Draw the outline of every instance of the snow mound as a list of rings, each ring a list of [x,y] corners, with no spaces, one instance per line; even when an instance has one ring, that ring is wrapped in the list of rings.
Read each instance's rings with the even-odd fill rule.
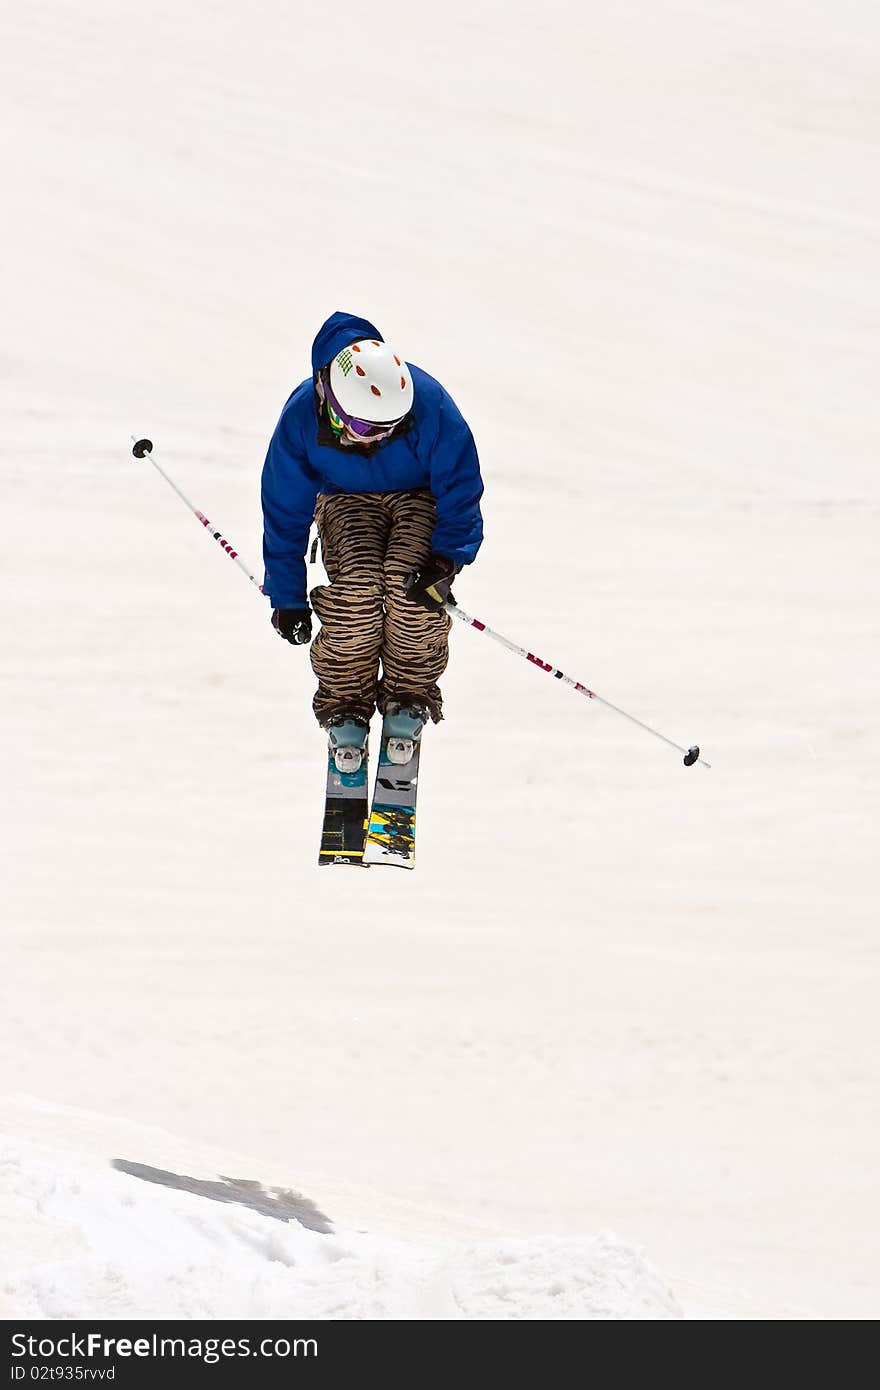
[[[6,1134],[0,1148],[0,1223],[4,1232],[0,1287],[0,1315],[7,1318],[368,1319],[665,1319],[683,1316],[673,1295],[640,1253],[608,1233],[593,1237],[508,1239],[438,1236],[436,1214],[421,1225],[411,1212],[406,1230],[384,1229],[382,1208],[365,1191],[360,1222],[373,1224],[371,1231],[336,1224],[324,1193],[318,1203],[293,1186],[222,1176],[241,1171],[241,1158],[187,1151],[185,1173],[105,1152],[109,1138],[133,1152],[166,1150],[178,1165],[182,1148],[172,1137],[96,1117],[43,1107],[40,1126],[23,1126],[20,1106],[15,1134]],[[351,1211],[357,1201],[350,1192],[340,1203]]]

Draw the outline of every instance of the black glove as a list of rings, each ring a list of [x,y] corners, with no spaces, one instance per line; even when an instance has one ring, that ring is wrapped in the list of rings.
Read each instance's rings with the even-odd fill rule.
[[[450,588],[457,573],[457,568],[454,562],[438,555],[431,555],[429,561],[422,569],[407,576],[404,580],[404,592],[410,600],[431,611],[441,611],[445,601],[451,597]]]
[[[272,615],[272,624],[277,633],[285,639],[295,645],[304,645],[310,642],[312,633],[311,612],[307,607],[297,609],[274,609]]]

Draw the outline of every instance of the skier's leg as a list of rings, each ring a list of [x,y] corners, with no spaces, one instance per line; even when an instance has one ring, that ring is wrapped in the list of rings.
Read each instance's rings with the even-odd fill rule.
[[[343,494],[319,497],[315,515],[321,540],[323,561],[330,583],[313,588],[310,598],[322,626],[311,648],[311,664],[319,683],[313,703],[314,713],[321,724],[341,713],[369,721],[375,706],[378,668],[383,630],[383,561],[390,522],[377,494]]]
[[[442,697],[437,681],[448,663],[448,636],[451,620],[445,612],[430,612],[406,598],[403,587],[404,576],[425,565],[431,553],[431,541],[436,519],[435,502],[429,491],[388,494],[384,500],[391,522],[385,558],[385,618],[382,645],[383,674],[379,686],[378,706],[384,711],[389,702],[423,704],[436,722],[442,718]]]

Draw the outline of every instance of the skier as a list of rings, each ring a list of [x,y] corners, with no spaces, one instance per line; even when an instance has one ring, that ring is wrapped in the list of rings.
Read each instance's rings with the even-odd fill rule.
[[[338,311],[321,326],[312,347],[312,377],[301,383],[286,402],[270,443],[262,475],[265,581],[275,631],[296,646],[312,641],[304,558],[313,519],[317,525],[329,584],[314,588],[309,598],[322,626],[311,648],[311,665],[319,683],[312,705],[319,724],[328,730],[330,749],[339,772],[354,773],[360,768],[373,709],[382,711],[389,761],[409,763],[427,718],[442,719],[442,697],[437,682],[447,664],[450,620],[443,607],[456,573],[475,558],[482,541],[481,497],[483,489],[476,448],[470,429],[443,386],[423,370],[404,361],[384,340],[372,322]]]

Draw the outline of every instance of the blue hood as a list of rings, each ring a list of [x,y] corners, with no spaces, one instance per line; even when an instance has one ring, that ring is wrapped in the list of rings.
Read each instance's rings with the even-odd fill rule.
[[[312,346],[312,367],[314,372],[328,365],[342,349],[361,339],[373,339],[385,341],[374,324],[365,319],[342,311],[336,311],[326,320],[316,336]]]

